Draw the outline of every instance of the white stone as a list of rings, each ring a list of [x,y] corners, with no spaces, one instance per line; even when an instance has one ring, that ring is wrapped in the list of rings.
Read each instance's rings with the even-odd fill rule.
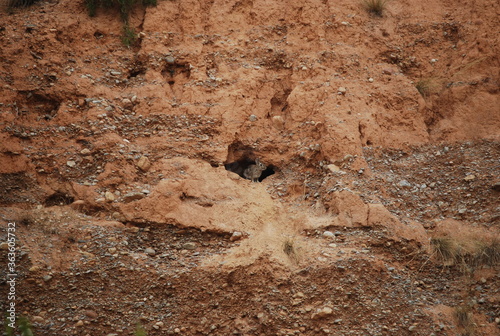
[[[323,237],[327,238],[331,238],[335,237],[334,233],[330,231],[326,231],[323,233]]]
[[[150,248],[146,248],[145,251],[145,253],[151,256],[153,256],[157,253],[156,252],[154,249]]]

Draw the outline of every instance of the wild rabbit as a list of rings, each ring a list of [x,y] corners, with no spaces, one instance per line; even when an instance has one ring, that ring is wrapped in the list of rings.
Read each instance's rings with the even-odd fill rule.
[[[255,164],[250,165],[244,170],[243,174],[245,178],[249,179],[253,182],[258,182],[259,179],[263,171],[267,169],[267,167],[265,164],[261,163],[259,159],[258,158],[255,160]]]

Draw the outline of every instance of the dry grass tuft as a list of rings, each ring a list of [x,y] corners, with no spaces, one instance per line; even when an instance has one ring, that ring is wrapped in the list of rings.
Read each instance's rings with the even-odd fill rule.
[[[6,9],[21,8],[28,7],[32,5],[39,0],[0,0],[0,8],[8,8]]]
[[[489,241],[485,241],[478,238],[466,238],[462,241],[448,237],[435,237],[430,240],[433,253],[438,261],[443,263],[444,266],[451,266],[455,265],[460,267],[464,272],[473,270],[476,268],[483,266],[494,266],[500,264],[500,240],[496,238]]]
[[[500,240],[497,238],[488,243],[483,243],[479,245],[479,247],[474,256],[474,261],[473,259],[474,264],[478,266],[483,265],[494,266],[500,264]]]
[[[415,83],[415,87],[421,95],[422,97],[426,98],[432,95],[433,94],[438,93],[443,85],[443,81],[437,78],[433,77],[431,78],[423,78],[419,80]]]
[[[291,238],[286,238],[284,242],[283,243],[283,251],[294,264],[298,264],[300,260],[300,256],[299,249],[295,240]]]
[[[451,265],[455,264],[458,260],[460,255],[458,244],[450,238],[446,237],[436,237],[431,239],[430,243],[438,260],[442,262],[446,265]]]
[[[381,17],[383,16],[383,12],[384,12],[388,1],[386,0],[363,0],[362,4],[365,9],[366,10],[371,14]]]
[[[456,321],[458,327],[462,329],[461,336],[471,336],[475,334],[475,326],[474,324],[472,310],[470,306],[457,306],[454,311],[454,317]]]
[[[418,81],[415,86],[418,91],[421,95],[421,96],[425,98],[429,96],[430,96],[434,89],[434,83],[429,79],[422,79]]]
[[[26,212],[21,213],[17,219],[17,222],[21,225],[27,227],[29,227],[37,224],[37,220],[36,217],[33,212],[29,211],[24,211]]]

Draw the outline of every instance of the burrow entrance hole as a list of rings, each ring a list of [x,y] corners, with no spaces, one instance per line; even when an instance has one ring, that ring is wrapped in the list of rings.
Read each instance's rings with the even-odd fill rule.
[[[245,170],[256,163],[256,159],[259,158],[261,162],[268,167],[262,172],[260,178],[258,179],[259,183],[269,176],[275,174],[277,167],[273,165],[268,163],[263,157],[253,152],[250,147],[246,146],[239,142],[235,142],[229,146],[228,155],[227,159],[224,165],[226,170],[230,171],[237,174],[241,177],[247,179],[244,174]]]
[[[45,199],[44,204],[44,206],[48,207],[53,206],[59,206],[68,205],[74,202],[74,197],[71,196],[61,192],[56,192]]]
[[[241,159],[224,165],[226,170],[230,171],[237,174],[241,177],[247,179],[244,175],[244,171],[251,165],[255,164],[255,160],[247,157]],[[260,178],[258,179],[259,183],[269,176],[275,174],[275,167],[266,163],[264,159],[260,159],[262,163],[266,164],[267,168],[262,172]]]

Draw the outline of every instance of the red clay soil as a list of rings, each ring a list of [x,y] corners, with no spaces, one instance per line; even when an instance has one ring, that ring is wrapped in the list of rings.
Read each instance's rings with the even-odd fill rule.
[[[129,17],[130,46],[123,45],[123,23],[117,8],[100,8],[91,19],[83,1],[41,0],[26,8],[1,9],[0,23],[0,278],[8,278],[7,222],[16,223],[16,313],[29,319],[34,335],[140,335],[138,324],[150,335],[500,335],[500,25],[500,3],[496,0],[388,1],[381,17],[368,13],[361,1],[230,0],[210,1],[160,0],[154,7],[135,6]],[[244,172],[257,158],[267,166],[257,183],[246,179]],[[0,293],[8,293],[9,283],[0,279]],[[2,294],[1,307],[5,313],[10,301]]]

